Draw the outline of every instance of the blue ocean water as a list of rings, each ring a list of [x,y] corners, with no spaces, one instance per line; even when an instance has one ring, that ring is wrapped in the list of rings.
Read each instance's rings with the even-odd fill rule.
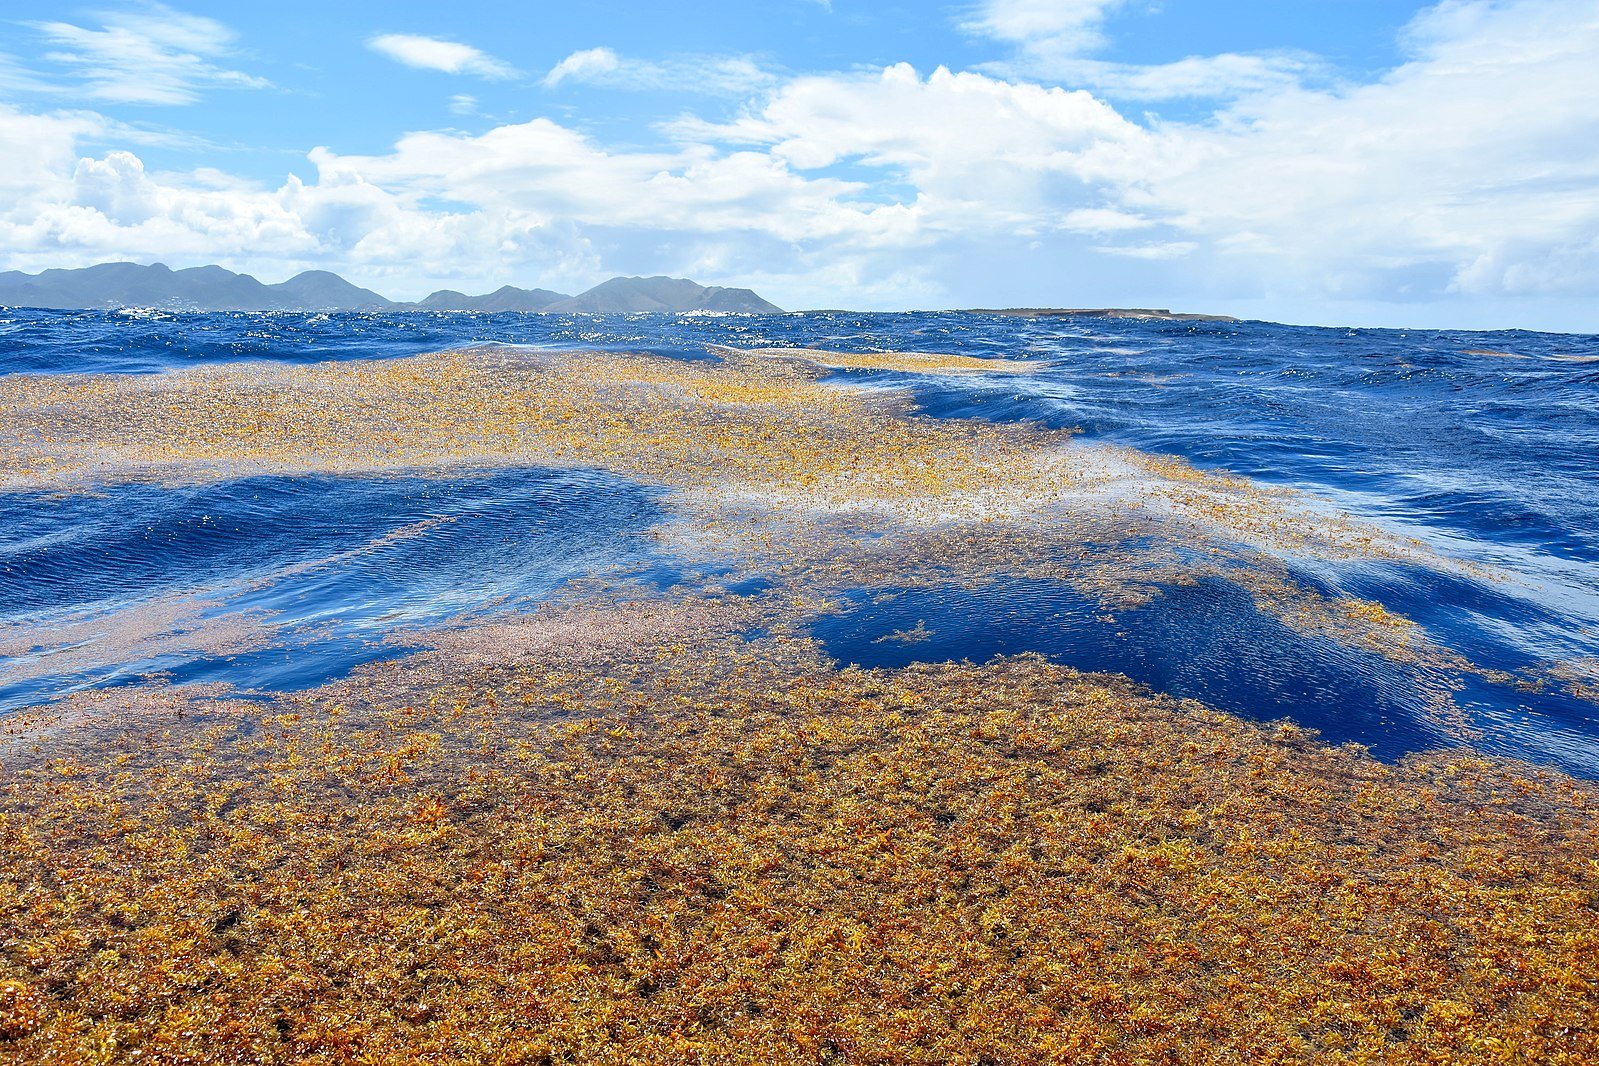
[[[411,628],[531,606],[598,569],[658,588],[685,578],[655,552],[646,532],[660,517],[653,490],[593,471],[511,470],[442,477],[257,477],[194,487],[110,486],[91,496],[0,492],[0,623],[26,627],[45,642],[34,656],[13,647],[12,671],[0,670],[0,710],[39,702],[79,686],[136,681],[154,674],[175,681],[225,681],[242,688],[280,690],[312,685],[361,663],[404,653],[388,638]],[[51,631],[67,634],[65,651],[52,651]]]
[[[1036,375],[977,378],[845,370],[838,378],[908,389],[928,414],[1076,427],[1084,438],[1180,457],[1197,466],[1318,493],[1352,515],[1508,575],[1495,582],[1382,561],[1295,572],[1307,584],[1378,602],[1419,622],[1428,636],[1485,669],[1522,676],[1553,666],[1599,685],[1599,337],[1516,332],[1403,331],[1077,317],[1033,319],[971,313],[562,316],[503,314],[211,314],[25,311],[0,309],[0,373],[154,372],[221,361],[371,359],[481,344],[641,351],[705,359],[708,346],[791,346],[856,351],[928,351],[1031,359],[1046,364]],[[110,641],[85,620],[177,601],[203,620],[271,617],[294,633],[265,652],[171,645],[159,658],[58,671],[0,669],[0,709],[51,697],[78,685],[123,682],[151,672],[270,688],[310,683],[395,650],[381,639],[395,629],[535,602],[594,569],[610,567],[657,584],[695,580],[642,535],[658,517],[653,489],[595,473],[517,470],[450,478],[259,478],[199,488],[114,487],[92,496],[0,495],[0,641],[16,666],[29,656],[4,634],[19,625],[84,624],[84,644]],[[1599,776],[1599,708],[1560,687],[1489,683],[1480,676],[1444,677],[1285,630],[1225,581],[1176,590],[1111,622],[1067,591],[1019,579],[983,589],[861,590],[814,631],[840,660],[872,664],[1036,651],[1259,718],[1292,717],[1338,741],[1359,740],[1384,757],[1456,742]],[[1427,693],[1447,693],[1470,728],[1439,720],[1426,706]],[[883,639],[922,624],[927,640]]]

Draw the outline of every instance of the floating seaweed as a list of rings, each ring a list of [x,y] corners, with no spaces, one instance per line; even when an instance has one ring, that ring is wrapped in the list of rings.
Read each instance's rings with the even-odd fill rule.
[[[1016,576],[1059,582],[1115,613],[1197,581],[1229,580],[1290,628],[1445,674],[1488,674],[1378,602],[1309,585],[1289,563],[1394,561],[1490,577],[1302,495],[1040,428],[923,417],[900,395],[827,383],[823,368],[1022,372],[906,358],[725,351],[718,361],[492,350],[300,367],[238,365],[157,375],[0,378],[0,485],[74,491],[128,479],[192,483],[253,473],[452,473],[493,466],[596,467],[668,488],[662,545],[770,586],[759,595],[608,588],[602,575],[538,612],[401,638],[423,649],[305,692],[250,698],[222,687],[152,686],[91,691],[0,721],[0,1057],[20,1061],[978,1062],[1167,1061],[1592,1062],[1599,1054],[1599,790],[1554,771],[1450,749],[1389,765],[1285,723],[1258,724],[1029,655],[878,670],[842,667],[802,634],[845,591],[977,586]],[[1592,671],[1567,663],[1546,678],[1587,692]],[[890,639],[930,639],[923,623]]]
[[[721,361],[689,361],[601,352],[563,353],[492,349],[373,361],[292,366],[241,364],[154,375],[18,376],[0,379],[0,425],[15,444],[0,447],[0,486],[73,489],[116,480],[200,481],[258,473],[454,472],[480,466],[593,466],[675,490],[668,501],[682,521],[659,532],[672,547],[691,554],[742,558],[761,574],[782,567],[815,582],[823,571],[889,570],[910,581],[930,570],[967,576],[1051,572],[1115,600],[1148,596],[1157,585],[1215,575],[1250,584],[1262,607],[1302,625],[1390,654],[1461,662],[1433,649],[1406,619],[1315,592],[1282,576],[1283,554],[1330,560],[1398,560],[1481,576],[1484,571],[1344,515],[1313,497],[1195,468],[1179,460],[1118,448],[1075,444],[1071,434],[1032,426],[929,418],[912,411],[903,397],[821,382],[819,365],[938,366],[1004,371],[1024,364],[961,356],[843,355],[805,350],[721,351]],[[1137,551],[1102,549],[1137,539]]]
[[[97,727],[10,737],[0,779],[0,1055],[20,1060],[297,1061],[1271,1061],[1593,1061],[1599,988],[1599,792],[1552,771],[1445,751],[1390,767],[1286,725],[1261,726],[1031,657],[881,670],[840,669],[791,636],[761,600],[576,603],[453,637],[440,648],[261,706],[213,693],[102,693],[80,698]],[[770,637],[738,637],[752,622],[775,625]]]

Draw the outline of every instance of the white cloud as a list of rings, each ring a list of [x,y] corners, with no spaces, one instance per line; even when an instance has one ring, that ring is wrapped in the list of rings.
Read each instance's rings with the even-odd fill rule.
[[[776,78],[748,57],[684,56],[658,62],[623,57],[607,46],[573,52],[555,65],[542,80],[546,87],[555,88],[565,83],[578,83],[631,91],[669,91],[733,95],[744,95],[774,83]]]
[[[639,249],[632,270],[686,270],[692,264],[730,263],[728,274],[699,274],[706,281],[734,281],[783,256],[806,258],[807,268],[844,269],[851,244],[867,250],[915,227],[907,212],[851,203],[848,182],[801,179],[769,155],[747,152],[719,153],[703,148],[663,153],[614,153],[548,120],[501,127],[481,136],[439,133],[409,134],[387,155],[363,157],[316,150],[314,183],[291,177],[276,190],[210,173],[154,173],[129,151],[82,158],[75,144],[101,131],[72,116],[39,117],[6,110],[0,112],[0,151],[24,153],[38,165],[4,172],[13,193],[0,206],[0,267],[30,270],[125,258],[217,263],[278,277],[315,263],[401,295],[419,295],[443,278],[567,286],[604,277],[594,241],[601,233],[612,257],[631,246]]]
[[[61,21],[29,23],[54,47],[43,58],[63,67],[81,83],[88,97],[109,102],[166,105],[194,103],[208,87],[265,88],[267,80],[224,66],[217,61],[232,55],[235,34],[221,23],[209,18],[182,13],[156,3],[139,9],[101,14],[102,26],[90,28]]]
[[[726,126],[679,123],[679,135],[713,136],[758,145],[802,172],[843,164],[878,171],[877,187],[910,186],[921,228],[948,234],[1114,231],[1089,210],[1110,209],[1158,236],[1125,245],[1104,241],[1098,250],[1127,258],[1192,261],[1186,284],[1197,293],[1437,300],[1459,295],[1579,295],[1599,288],[1599,110],[1599,12],[1586,0],[1524,0],[1496,3],[1450,1],[1424,14],[1407,33],[1412,59],[1373,84],[1311,91],[1286,72],[1276,93],[1249,93],[1201,122],[1137,125],[1089,94],[938,70],[924,81],[902,66],[874,78],[846,74],[803,78],[785,84],[757,110]],[[1195,67],[1123,68],[1122,81],[1142,76],[1150,95],[1172,94],[1186,80],[1215,82],[1217,63]],[[1277,78],[1277,72],[1233,63],[1235,80]]]
[[[566,221],[507,207],[491,211],[438,212],[350,173],[330,173],[311,184],[292,177],[276,190],[213,171],[151,173],[132,152],[112,151],[98,157],[78,157],[75,143],[105,131],[92,117],[71,113],[32,117],[0,105],[0,157],[30,160],[30,166],[0,168],[0,242],[6,267],[28,270],[84,265],[109,259],[164,260],[180,265],[216,262],[273,279],[314,264],[374,283],[388,278],[398,285],[422,288],[441,278],[464,275],[500,284],[514,270],[520,279],[562,282],[600,269],[587,239]],[[416,263],[427,263],[421,277]]]
[[[1126,0],[984,0],[971,10],[960,25],[969,33],[1017,45],[1026,53],[1059,57],[1080,55],[1097,49],[1105,44],[1102,28],[1105,17],[1113,10],[1123,5]]]
[[[1151,260],[1165,260],[1181,258],[1189,255],[1198,250],[1201,245],[1192,241],[1171,241],[1143,244],[1098,246],[1094,250],[1105,254],[1134,259]]]
[[[37,199],[55,187],[75,163],[79,141],[102,131],[107,123],[97,115],[63,112],[47,115],[30,114],[0,102],[0,159],[7,161],[0,168],[0,210],[12,215],[23,214],[40,203]]]
[[[1098,201],[1099,155],[1147,140],[1147,132],[1086,92],[1004,82],[983,75],[938,69],[924,79],[903,63],[876,74],[801,77],[779,88],[758,112],[726,126],[681,125],[678,132],[761,146],[798,172],[816,171],[842,164],[889,172],[889,188],[907,187],[922,228],[947,232],[1032,234],[1058,227],[1066,213]]]
[[[961,25],[969,34],[1001,43],[1012,49],[1009,57],[980,65],[979,69],[1001,76],[1042,79],[1070,87],[1093,89],[1117,100],[1156,101],[1180,99],[1226,99],[1259,92],[1279,92],[1299,87],[1308,79],[1327,80],[1330,73],[1322,60],[1304,52],[1280,51],[1189,56],[1179,60],[1155,64],[1131,64],[1089,58],[1108,43],[1102,30],[1106,16],[1127,5],[1126,0],[985,0]]]
[[[1156,133],[1154,150],[1121,179],[1123,204],[1142,213],[1156,212],[1213,249],[1214,264],[1225,271],[1264,279],[1267,287],[1366,297],[1410,288],[1412,294],[1545,292],[1579,294],[1599,284],[1599,263],[1584,253],[1599,233],[1599,95],[1599,10],[1584,0],[1523,0],[1513,3],[1467,3],[1453,0],[1421,16],[1409,31],[1413,58],[1376,83],[1344,89],[1250,97],[1205,126],[1163,128]],[[1566,264],[1558,276],[1542,267],[1553,259]]]
[[[568,80],[589,81],[612,74],[621,67],[620,56],[612,49],[605,46],[572,52],[553,67],[542,81],[545,86],[554,87]]]
[[[879,240],[897,227],[878,205],[854,202],[857,185],[834,179],[801,177],[770,154],[744,151],[719,152],[705,145],[667,152],[610,152],[583,135],[545,119],[499,127],[481,135],[431,132],[406,135],[389,155],[348,157],[323,148],[310,153],[319,173],[318,187],[371,184],[411,206],[442,196],[468,208],[493,212],[518,211],[546,219],[563,219],[586,225],[690,233],[752,233],[792,241],[835,239]]]
[[[1326,64],[1315,57],[1299,53],[1228,53],[1212,56],[1193,56],[1162,64],[1138,65],[1077,58],[1056,61],[1050,65],[1051,76],[1065,84],[1092,89],[1116,100],[1160,101],[1180,99],[1229,99],[1255,93],[1281,93],[1303,87],[1310,80],[1330,80]],[[1002,72],[1013,69],[1010,64],[996,64],[986,69]]]
[[[1061,228],[1074,232],[1103,235],[1148,228],[1156,224],[1149,219],[1110,208],[1090,207],[1073,210],[1061,219]]]
[[[372,38],[367,44],[371,49],[406,66],[452,74],[469,74],[490,79],[508,79],[517,76],[516,70],[508,64],[469,45],[443,39],[407,34],[384,34]]]

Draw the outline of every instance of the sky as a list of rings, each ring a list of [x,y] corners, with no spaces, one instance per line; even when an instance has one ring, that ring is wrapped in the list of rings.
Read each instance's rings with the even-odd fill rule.
[[[272,282],[317,267],[403,300],[445,287],[476,293],[511,284],[576,292],[616,274],[665,274],[752,288],[785,308],[906,309],[991,306],[1156,306],[1314,324],[1599,331],[1599,0],[1336,0],[972,0],[949,4],[858,0],[530,3],[91,3],[8,1],[0,9],[0,270],[82,266],[108,260],[222,265]]]

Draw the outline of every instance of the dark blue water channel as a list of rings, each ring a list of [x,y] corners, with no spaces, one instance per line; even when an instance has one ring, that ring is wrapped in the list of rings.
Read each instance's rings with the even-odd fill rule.
[[[1579,770],[1598,771],[1585,738],[1599,728],[1599,708],[1549,685],[1525,692],[1475,676],[1404,663],[1321,636],[1300,633],[1257,609],[1246,589],[1219,578],[1168,588],[1147,605],[1109,613],[1099,601],[1058,583],[1032,579],[1007,580],[984,586],[861,590],[844,596],[844,609],[813,624],[812,633],[840,660],[868,667],[899,667],[915,661],[986,661],[998,655],[1037,652],[1085,671],[1121,673],[1155,690],[1262,720],[1289,719],[1319,731],[1331,743],[1362,743],[1380,758],[1392,759],[1434,747],[1466,743],[1492,753],[1524,757],[1530,754]]]
[[[1421,540],[1442,554],[1495,568],[1497,577],[1388,565],[1291,563],[1320,590],[1374,600],[1421,623],[1428,637],[1488,669],[1523,674],[1553,666],[1599,684],[1599,337],[1531,333],[1328,329],[1252,323],[827,312],[766,316],[79,312],[0,310],[0,373],[147,373],[241,359],[299,362],[389,357],[475,344],[646,351],[678,358],[707,358],[707,346],[792,346],[854,351],[924,351],[1037,360],[1043,369],[1028,376],[934,377],[883,371],[839,372],[856,385],[908,388],[928,414],[1076,427],[1085,439],[1177,456],[1200,466],[1318,493],[1360,519]],[[0,688],[0,707],[58,695],[75,684],[125,681],[148,670],[269,687],[310,682],[394,649],[377,641],[398,628],[535,601],[594,568],[630,569],[657,584],[689,579],[638,535],[658,518],[649,491],[598,475],[520,472],[432,479],[266,478],[198,488],[114,488],[96,496],[0,495],[0,641],[18,625],[77,619],[187,596],[209,596],[207,611],[273,619],[281,640],[232,656],[170,652],[154,662],[112,662],[70,675],[38,675]],[[870,589],[817,631],[843,660],[888,664],[1036,649],[1083,668],[1116,670],[1154,687],[1264,718],[1291,716],[1338,740],[1359,740],[1385,756],[1456,741],[1599,774],[1599,728],[1590,705],[1551,688],[1524,691],[1471,676],[1449,680],[1284,629],[1225,582],[1174,590],[1108,624],[1058,589],[1011,581],[985,591],[924,590],[881,602]],[[1466,722],[1441,721],[1425,700],[1443,684]],[[877,642],[924,621],[927,640]]]
[[[259,477],[195,487],[119,486],[90,496],[0,495],[0,620],[38,632],[45,651],[54,628],[82,638],[70,670],[41,672],[0,687],[0,709],[37,701],[84,684],[131,681],[156,671],[178,681],[226,681],[242,687],[278,689],[311,685],[363,663],[402,652],[383,639],[400,630],[532,605],[579,577],[603,571],[660,588],[683,579],[682,573],[655,551],[646,531],[660,518],[655,492],[608,475],[585,471],[516,470],[448,477]],[[148,617],[176,603],[178,626],[203,628],[207,619],[245,618],[264,624],[262,645],[220,655],[179,647],[151,658],[117,659],[117,619]]]

